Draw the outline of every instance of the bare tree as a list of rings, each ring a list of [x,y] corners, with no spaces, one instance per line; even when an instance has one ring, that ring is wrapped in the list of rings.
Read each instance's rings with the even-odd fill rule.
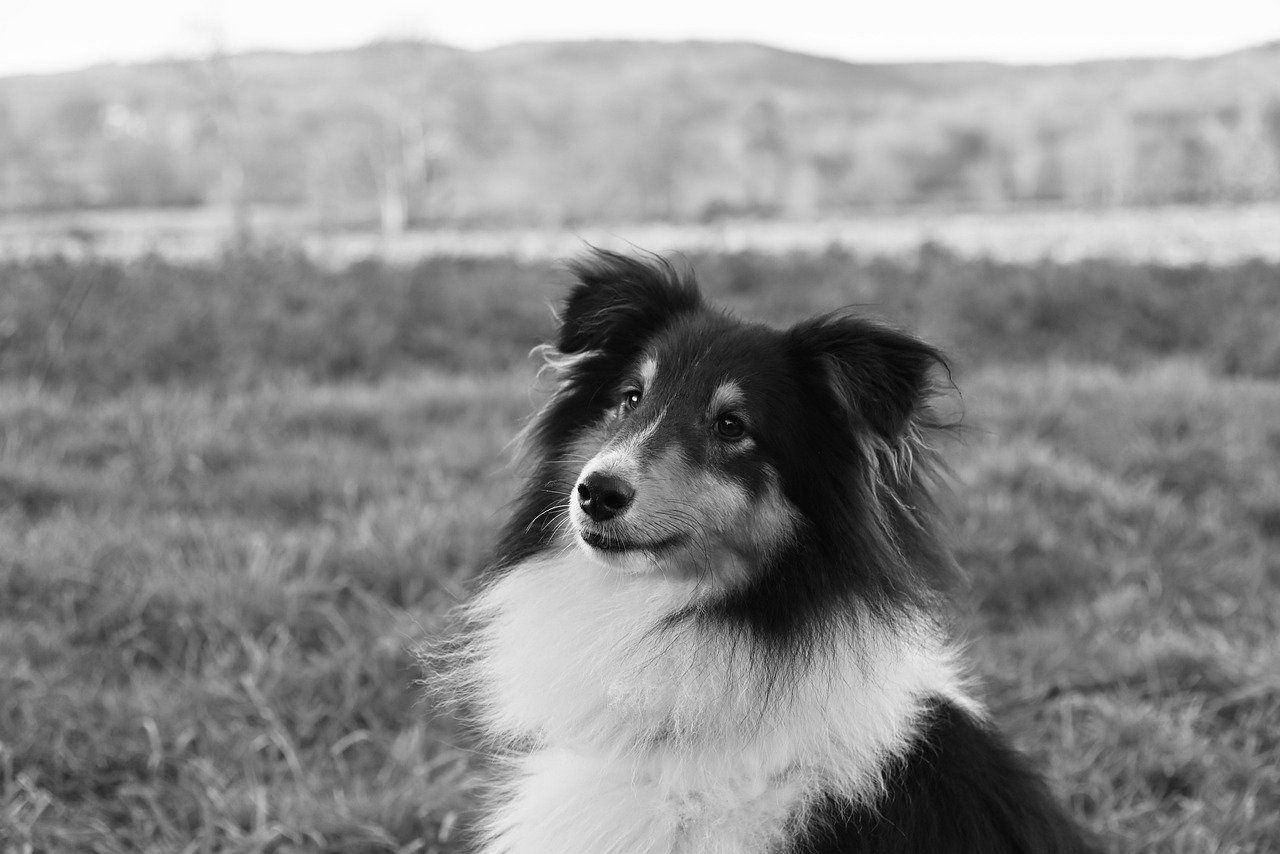
[[[217,172],[217,201],[227,209],[232,245],[242,247],[251,242],[253,232],[251,202],[247,178],[247,156],[244,87],[236,60],[230,49],[221,23],[215,19],[200,26],[201,36],[210,46],[204,58],[193,65],[199,107],[203,119],[211,130],[216,148]]]
[[[232,240],[236,246],[246,245],[252,238],[251,206],[246,179],[246,157],[242,89],[232,56],[226,50],[217,50],[208,60],[209,78],[212,88],[213,117],[219,142],[220,162],[220,194],[230,213]]]
[[[366,153],[377,192],[380,230],[384,239],[399,236],[408,228],[415,201],[422,198],[432,178],[432,159],[430,155],[430,138],[426,121],[419,117],[406,116],[394,106],[377,109],[375,118],[377,125],[375,138]]]

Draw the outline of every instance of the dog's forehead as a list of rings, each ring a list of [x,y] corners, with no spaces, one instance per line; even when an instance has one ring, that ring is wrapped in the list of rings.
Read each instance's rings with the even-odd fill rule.
[[[677,325],[665,331],[647,349],[639,364],[640,377],[645,386],[658,391],[686,398],[705,398],[715,395],[750,396],[751,388],[764,378],[776,373],[785,362],[782,352],[781,334],[765,326],[745,324],[722,318],[711,320],[696,320]]]

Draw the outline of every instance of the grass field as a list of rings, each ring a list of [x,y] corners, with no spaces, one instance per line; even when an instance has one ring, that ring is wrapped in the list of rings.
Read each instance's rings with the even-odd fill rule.
[[[503,448],[536,400],[525,352],[552,328],[547,305],[566,278],[554,265],[468,260],[325,271],[290,255],[179,265],[162,261],[0,263],[0,851],[452,851],[464,825],[478,762],[465,735],[420,688],[411,646],[441,628],[448,607],[465,597],[516,479]],[[959,610],[993,714],[1041,764],[1081,819],[1104,834],[1115,851],[1263,852],[1280,850],[1280,265],[1171,268],[1110,262],[994,264],[927,249],[906,262],[864,261],[841,252],[779,257],[739,254],[690,257],[711,294],[741,312],[782,321],[849,302],[922,331],[953,353],[969,431],[950,454],[957,473],[949,508],[955,545],[970,579]]]

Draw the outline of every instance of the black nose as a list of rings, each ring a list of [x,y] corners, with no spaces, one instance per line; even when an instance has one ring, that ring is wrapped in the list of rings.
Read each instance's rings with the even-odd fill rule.
[[[622,514],[632,502],[636,490],[622,479],[612,475],[597,473],[592,473],[577,485],[577,494],[580,507],[590,518],[598,522],[606,521]]]

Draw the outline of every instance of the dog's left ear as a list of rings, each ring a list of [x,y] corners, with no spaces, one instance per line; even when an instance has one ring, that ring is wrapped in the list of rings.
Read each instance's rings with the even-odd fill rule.
[[[561,326],[556,347],[563,354],[574,354],[596,349],[625,357],[638,353],[646,340],[678,315],[697,310],[702,304],[698,289],[691,279],[680,275],[670,263],[660,258],[646,261],[603,250],[595,250],[590,256],[569,265],[579,281],[570,290],[561,314]]]
[[[821,376],[838,405],[852,418],[863,421],[887,441],[895,441],[931,395],[932,387],[931,375],[935,369],[948,370],[945,358],[936,348],[910,335],[864,319],[846,315],[832,315],[799,323],[788,332],[793,346],[799,352],[806,370]]]

